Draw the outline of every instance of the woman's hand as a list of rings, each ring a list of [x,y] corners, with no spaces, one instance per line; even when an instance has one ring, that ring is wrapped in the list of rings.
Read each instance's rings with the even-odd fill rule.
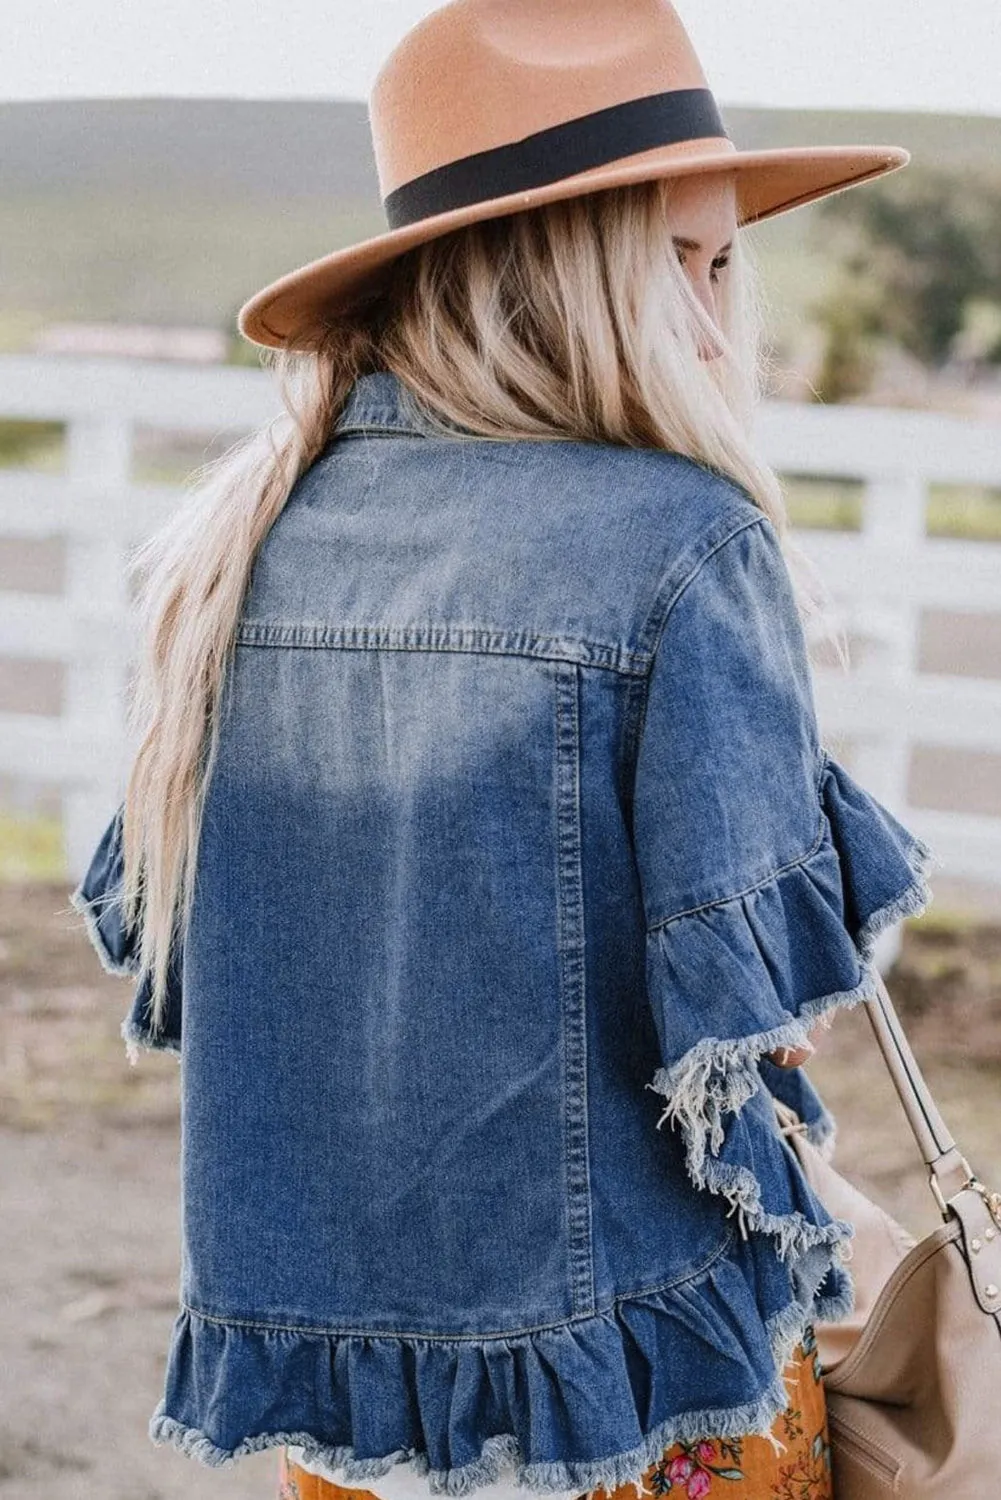
[[[818,1023],[810,1033],[811,1045],[807,1047],[792,1048],[788,1047],[781,1047],[763,1055],[778,1067],[793,1067],[798,1066],[807,1061],[813,1054],[815,1050],[813,1043],[817,1038],[817,1034],[822,1028],[822,1023]]]

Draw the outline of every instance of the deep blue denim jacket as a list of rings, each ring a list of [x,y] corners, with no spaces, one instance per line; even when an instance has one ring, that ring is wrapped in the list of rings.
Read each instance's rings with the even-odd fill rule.
[[[357,381],[330,444],[298,483],[256,558],[225,689],[219,754],[207,791],[194,911],[183,952],[174,953],[167,1028],[152,1034],[144,980],[122,1027],[126,1042],[180,1052],[183,1153],[182,1275],[164,1394],[149,1432],[210,1464],[288,1441],[358,1483],[409,1457],[437,1491],[467,1493],[509,1469],[534,1490],[626,1483],[676,1439],[765,1432],[788,1399],[781,1370],[808,1322],[846,1316],[854,1295],[844,1245],[853,1227],[824,1211],[779,1129],[772,1094],[794,1106],[828,1155],[836,1125],[802,1068],[779,1069],[763,1053],[803,1042],[815,1019],[873,994],[872,941],[886,925],[926,907],[931,852],[822,748],[804,638],[775,528],[739,486],[681,455],[580,441],[494,441],[457,428],[435,436],[409,389],[383,371]],[[134,934],[121,923],[120,807],[72,898],[107,969],[136,976]]]

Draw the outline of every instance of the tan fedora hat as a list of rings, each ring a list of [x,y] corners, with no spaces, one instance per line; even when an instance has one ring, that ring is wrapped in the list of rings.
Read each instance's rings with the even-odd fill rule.
[[[451,0],[411,28],[382,64],[369,96],[369,122],[388,231],[310,262],[262,288],[239,309],[238,330],[260,346],[306,348],[300,332],[318,313],[342,311],[378,289],[379,275],[403,252],[464,225],[612,186],[663,177],[735,171],[738,224],[747,225],[900,168],[910,160],[909,151],[896,146],[809,146],[742,151],[730,139],[688,34],[669,0]]]

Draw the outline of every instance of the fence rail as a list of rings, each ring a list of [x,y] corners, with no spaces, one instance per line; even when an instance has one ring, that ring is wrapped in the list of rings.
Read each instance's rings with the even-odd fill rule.
[[[0,539],[63,538],[66,561],[65,590],[58,596],[11,589],[0,593],[0,657],[62,664],[64,689],[60,716],[0,713],[0,773],[55,782],[61,790],[68,871],[77,878],[122,787],[126,764],[124,693],[131,644],[125,566],[126,551],[168,515],[181,493],[176,485],[133,482],[132,463],[137,426],[233,438],[281,410],[271,375],[261,370],[164,364],[129,359],[9,356],[0,358],[0,419],[48,420],[66,424],[65,467],[60,475],[9,469],[0,471]],[[863,484],[859,532],[797,531],[797,538],[820,570],[855,641],[864,643],[863,659],[851,673],[816,665],[815,683],[822,734],[852,739],[852,773],[935,849],[942,872],[1001,886],[1001,818],[907,806],[907,783],[913,745],[1001,753],[1001,679],[921,673],[917,656],[922,615],[929,610],[1001,616],[1001,545],[927,535],[925,517],[930,484],[941,482],[1001,488],[1001,429],[995,424],[924,412],[768,403],[759,414],[759,437],[769,461],[783,474],[857,479]]]

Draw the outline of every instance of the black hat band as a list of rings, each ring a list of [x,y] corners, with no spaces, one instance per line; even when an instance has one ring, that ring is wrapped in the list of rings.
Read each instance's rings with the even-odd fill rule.
[[[692,88],[660,92],[613,105],[528,135],[523,139],[460,158],[421,175],[388,193],[383,205],[391,230],[446,212],[538,187],[655,147],[695,139],[727,135],[715,97],[707,88]]]

